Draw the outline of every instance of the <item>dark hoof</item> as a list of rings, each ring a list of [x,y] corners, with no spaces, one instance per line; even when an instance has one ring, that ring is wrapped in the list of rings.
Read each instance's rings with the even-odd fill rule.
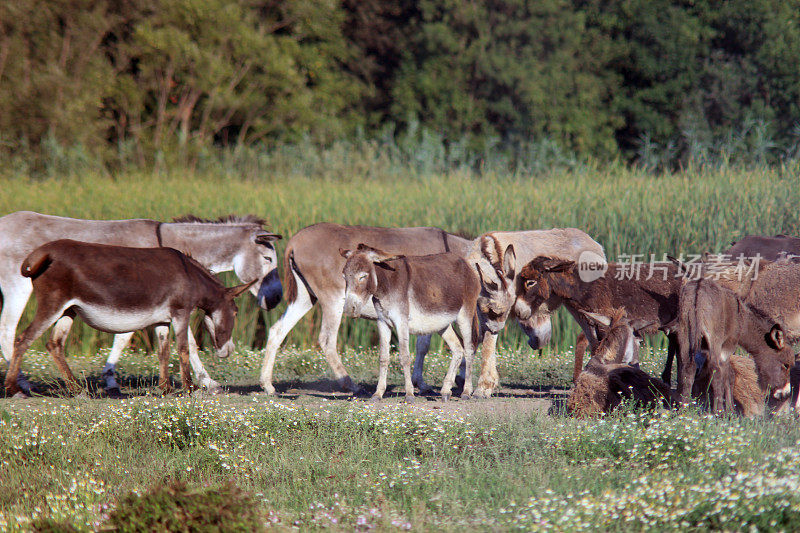
[[[113,399],[125,399],[129,397],[129,395],[124,393],[117,387],[105,389],[106,397]]]

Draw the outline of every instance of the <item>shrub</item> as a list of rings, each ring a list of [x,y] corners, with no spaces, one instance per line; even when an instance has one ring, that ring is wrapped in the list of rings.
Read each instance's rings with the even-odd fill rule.
[[[258,501],[251,495],[236,487],[231,483],[219,486],[191,487],[182,482],[172,481],[166,485],[154,488],[142,495],[131,493],[122,499],[115,510],[110,513],[109,526],[113,531],[126,532],[157,531],[180,532],[240,532],[262,531],[264,522]]]

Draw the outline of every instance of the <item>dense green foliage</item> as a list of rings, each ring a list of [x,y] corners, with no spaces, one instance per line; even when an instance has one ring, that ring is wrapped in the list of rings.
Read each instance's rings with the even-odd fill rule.
[[[751,161],[796,156],[800,97],[800,0],[559,0],[551,3],[528,0],[482,0],[466,3],[449,0],[337,0],[284,2],[203,0],[56,0],[44,3],[22,0],[0,4],[0,155],[44,162],[54,151],[63,150],[103,165],[160,165],[169,151],[193,163],[214,146],[264,146],[361,138],[382,138],[410,129],[438,138],[449,152],[479,154],[488,146],[502,146],[514,153],[529,151],[532,142],[548,141],[579,156],[636,157],[648,168],[746,154]]]

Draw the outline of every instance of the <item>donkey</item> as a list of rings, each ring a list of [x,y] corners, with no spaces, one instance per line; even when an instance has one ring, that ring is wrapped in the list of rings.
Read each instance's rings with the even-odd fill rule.
[[[0,316],[0,348],[7,361],[11,359],[17,325],[32,291],[31,280],[20,275],[20,265],[27,255],[44,243],[63,238],[95,243],[137,247],[169,246],[188,254],[214,273],[233,270],[242,282],[261,280],[260,286],[253,286],[250,290],[262,307],[273,308],[281,299],[281,286],[277,268],[277,259],[274,242],[282,237],[263,229],[264,221],[252,215],[242,217],[230,216],[211,221],[189,215],[168,223],[145,219],[106,221],[74,219],[21,211],[0,217],[0,290],[3,304]],[[134,333],[116,335],[111,353],[103,369],[107,390],[111,397],[120,393],[114,376],[116,363]],[[199,383],[211,391],[220,390],[219,384],[210,378],[199,359],[194,337],[190,335],[189,342],[191,363]],[[63,345],[72,323],[70,316],[63,316],[52,332],[52,340]],[[156,328],[159,342],[166,338],[167,328]],[[26,388],[31,386],[24,377],[20,375],[20,385]]]
[[[731,247],[724,251],[723,254],[734,259],[741,257],[749,258],[758,257],[765,260],[772,261],[776,261],[780,259],[787,259],[794,262],[800,262],[800,238],[780,234],[772,237],[767,236],[753,235],[746,236],[739,240],[731,243]]]
[[[647,275],[629,275],[630,264],[608,263],[606,272],[592,281],[582,279],[575,262],[543,257],[539,257],[527,264],[520,273],[516,289],[519,296],[518,309],[523,304],[528,305],[528,314],[548,300],[554,308],[563,304],[579,324],[593,351],[606,332],[616,309],[623,308],[626,312],[628,321],[637,335],[654,334],[660,330],[665,332],[670,342],[669,352],[677,351],[677,339],[670,327],[678,313],[678,296],[683,280],[677,276],[679,267],[671,263],[657,263]],[[637,344],[633,342],[629,363],[638,363]]]
[[[473,338],[477,338],[476,304],[481,285],[475,273],[461,257],[452,253],[437,254],[422,256],[402,256],[392,255],[360,243],[356,250],[341,249],[340,253],[346,260],[343,270],[345,285],[345,297],[344,312],[351,317],[361,317],[364,306],[371,301],[377,316],[380,339],[379,357],[380,361],[378,385],[373,399],[380,400],[385,392],[388,365],[391,328],[396,329],[399,345],[399,355],[405,378],[406,401],[413,402],[414,390],[411,374],[411,360],[409,350],[409,334],[431,334],[435,332],[442,334],[452,353],[452,359],[441,389],[442,399],[449,399],[454,382],[456,370],[463,357],[467,363],[462,398],[468,398],[472,392],[471,372],[474,353]],[[457,337],[445,333],[455,321],[462,335],[463,348]]]
[[[189,370],[188,329],[190,315],[194,308],[202,309],[212,319],[214,344],[220,357],[226,357],[233,349],[231,338],[237,308],[233,299],[258,281],[227,289],[209,272],[196,261],[172,248],[134,248],[86,243],[65,239],[51,242],[37,248],[24,260],[20,269],[21,275],[31,280],[37,301],[36,313],[32,322],[15,342],[14,352],[5,381],[7,393],[21,392],[17,380],[23,355],[32,343],[61,317],[78,315],[88,324],[96,329],[111,333],[127,332],[153,325],[172,325],[176,334],[183,387],[187,390],[193,388]],[[62,346],[52,341],[47,343],[48,349],[73,392],[80,387],[66,363]],[[168,371],[169,346],[159,348],[160,386],[167,393],[170,388]],[[31,391],[22,389],[23,394]]]
[[[749,353],[755,361],[760,387],[771,389],[773,399],[782,400],[790,394],[789,372],[795,360],[794,353],[787,342],[783,328],[767,315],[744,301],[732,291],[723,287],[709,279],[703,278],[687,282],[681,289],[679,299],[679,311],[676,325],[680,348],[678,362],[678,393],[683,404],[689,401],[696,372],[707,364],[712,374],[711,382],[713,390],[712,409],[716,412],[733,409],[733,399],[731,389],[733,383],[730,359],[737,345]]]
[[[328,223],[319,223],[301,229],[289,239],[284,256],[284,272],[285,294],[288,305],[284,313],[270,328],[260,378],[261,387],[269,394],[275,394],[275,389],[272,383],[273,369],[277,352],[286,336],[302,317],[318,302],[322,312],[319,344],[341,387],[359,394],[361,389],[354,384],[341,362],[337,349],[337,336],[343,313],[345,283],[341,273],[346,260],[339,253],[339,249],[355,249],[360,242],[390,254],[420,255],[449,252],[465,257],[471,241],[437,228],[427,227],[405,228],[387,228],[364,226],[351,226]],[[430,335],[418,336],[416,347],[418,361],[422,361],[418,354],[427,352],[430,342]],[[422,378],[422,367],[415,364],[413,379],[421,390],[429,388]],[[361,310],[361,317],[375,320],[378,316],[369,301]]]
[[[515,318],[529,338],[529,344],[532,349],[539,349],[550,342],[551,330],[551,314],[558,306],[555,300],[545,300],[535,309],[531,310],[519,301],[516,289],[517,273],[504,271],[503,267],[506,251],[513,248],[516,256],[514,260],[524,265],[538,256],[549,256],[559,259],[574,261],[582,260],[600,269],[606,262],[603,247],[583,231],[573,228],[555,228],[547,230],[517,231],[496,231],[483,234],[473,242],[466,261],[475,267],[481,277],[482,289],[478,302],[483,333],[481,372],[475,396],[480,397],[489,397],[500,382],[496,367],[496,351],[497,337],[511,315]]]
[[[575,378],[575,385],[567,401],[567,409],[570,414],[579,417],[588,417],[610,412],[621,403],[624,398],[632,399],[636,404],[650,406],[660,402],[666,407],[671,407],[676,404],[676,397],[667,384],[637,368],[632,367],[627,363],[636,341],[636,332],[626,317],[625,309],[620,308],[613,312],[607,332],[594,348],[586,369],[581,371]]]

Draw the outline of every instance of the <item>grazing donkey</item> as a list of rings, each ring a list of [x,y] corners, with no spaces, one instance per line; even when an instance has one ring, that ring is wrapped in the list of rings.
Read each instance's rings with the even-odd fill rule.
[[[678,393],[682,402],[688,403],[697,370],[707,364],[712,374],[711,382],[713,391],[712,409],[717,412],[733,409],[734,404],[731,390],[733,382],[730,359],[737,345],[749,353],[755,361],[760,387],[771,389],[773,399],[782,400],[790,394],[789,372],[796,359],[790,345],[786,342],[783,328],[767,315],[744,301],[732,291],[723,287],[709,279],[703,278],[686,283],[681,289],[676,329],[679,340],[678,377]]]
[[[467,399],[472,393],[471,371],[474,353],[473,338],[477,339],[476,305],[481,286],[476,274],[461,257],[452,253],[437,254],[422,256],[402,256],[392,255],[360,243],[355,251],[341,249],[340,253],[346,260],[343,270],[345,285],[344,313],[353,317],[362,316],[362,310],[368,302],[372,303],[377,317],[380,339],[379,357],[380,361],[378,385],[373,399],[381,399],[385,391],[388,365],[391,328],[396,329],[399,345],[399,355],[405,378],[406,401],[413,402],[414,390],[411,374],[411,359],[409,351],[409,334],[431,334],[439,331],[452,351],[452,359],[441,389],[441,395],[446,401],[450,397],[456,371],[462,358],[466,360],[465,382],[462,397]],[[458,324],[462,339],[444,333],[454,322]]]
[[[678,296],[683,280],[676,276],[679,267],[671,263],[654,263],[652,275],[628,276],[629,264],[608,263],[607,272],[592,281],[583,281],[574,262],[544,257],[539,257],[527,264],[521,271],[517,285],[518,303],[523,302],[529,306],[528,312],[539,307],[544,301],[550,301],[553,308],[563,304],[581,327],[593,351],[606,332],[614,312],[620,308],[625,310],[628,322],[637,334],[654,334],[660,330],[666,333],[670,342],[669,351],[677,351],[677,338],[671,331],[670,326],[678,313]],[[633,349],[625,363],[638,362],[638,344],[633,342]]]
[[[606,263],[603,247],[583,231],[573,228],[554,228],[547,230],[517,231],[496,231],[483,234],[474,241],[466,259],[470,266],[474,265],[481,277],[482,291],[478,301],[483,334],[482,345],[482,361],[480,377],[475,395],[479,397],[489,397],[500,382],[496,367],[496,351],[497,337],[511,315],[515,318],[529,338],[529,344],[532,349],[538,349],[550,342],[551,328],[550,314],[560,305],[556,299],[544,299],[535,309],[531,309],[519,300],[516,288],[516,272],[504,272],[503,266],[506,249],[513,248],[518,262],[523,265],[540,256],[549,256],[557,259],[573,261],[583,261],[599,269]]]
[[[281,286],[277,270],[277,257],[273,242],[282,236],[263,230],[264,221],[252,215],[242,217],[230,216],[211,221],[189,216],[167,223],[144,219],[102,221],[66,218],[25,211],[21,211],[0,217],[0,290],[3,304],[0,316],[0,348],[7,361],[11,359],[17,325],[32,291],[30,279],[20,275],[20,265],[27,255],[44,243],[64,238],[94,243],[136,247],[170,246],[190,255],[214,273],[232,270],[242,282],[261,280],[260,286],[253,286],[250,290],[262,307],[273,308],[281,299]],[[117,395],[119,390],[114,377],[116,363],[134,333],[130,332],[116,335],[111,353],[103,370],[107,390],[111,396]],[[220,390],[219,384],[210,378],[199,359],[197,346],[192,335],[189,339],[191,365],[200,384],[212,391]],[[52,334],[52,341],[64,344],[73,320],[65,315],[56,325]],[[156,328],[160,343],[166,338],[167,328]],[[31,386],[24,377],[20,375],[20,385],[27,389]]]
[[[14,352],[5,381],[7,393],[21,392],[17,380],[22,358],[28,347],[62,316],[80,316],[88,324],[98,330],[113,333],[127,332],[153,325],[172,325],[176,335],[183,387],[188,390],[193,386],[189,370],[188,329],[190,315],[194,308],[202,309],[212,319],[214,344],[220,356],[227,356],[233,348],[231,337],[237,310],[234,298],[251,287],[257,281],[227,289],[209,272],[196,261],[172,248],[133,248],[85,243],[66,239],[51,242],[37,248],[23,261],[20,271],[24,277],[31,279],[38,309],[32,322],[15,342]],[[51,341],[47,343],[48,350],[73,391],[80,388],[65,361],[62,345]],[[166,393],[170,388],[168,372],[169,344],[159,348],[160,386]]]

